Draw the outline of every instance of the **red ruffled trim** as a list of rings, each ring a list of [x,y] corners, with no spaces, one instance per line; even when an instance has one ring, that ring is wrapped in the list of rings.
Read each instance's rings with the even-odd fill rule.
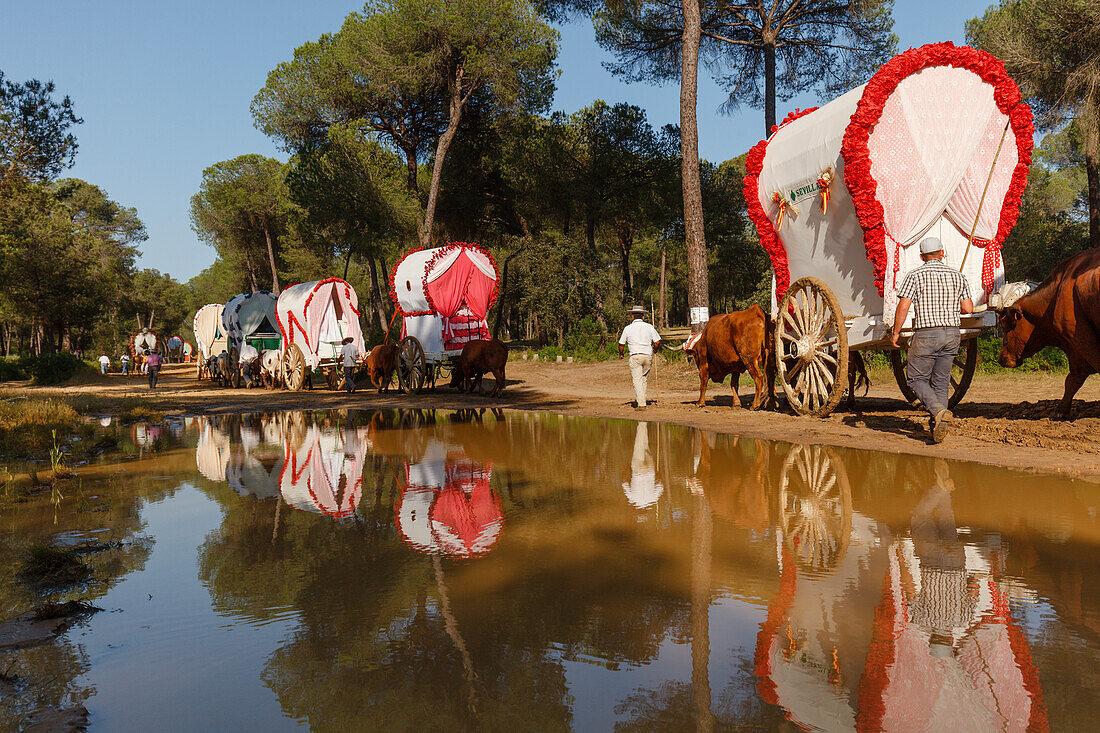
[[[749,216],[756,228],[761,245],[769,255],[775,276],[775,296],[777,301],[785,295],[790,283],[790,275],[786,251],[772,223],[759,201],[758,188],[758,181],[768,143],[778,129],[787,124],[818,109],[817,106],[803,110],[796,110],[788,114],[779,126],[773,126],[768,139],[760,141],[748,153],[746,163],[746,174],[743,180],[743,192],[746,202]]]
[[[994,582],[990,581],[989,585],[992,592],[994,611],[1001,621],[1006,625],[1010,647],[1015,662],[1021,673],[1024,686],[1030,698],[1030,712],[1026,731],[1047,732],[1050,728],[1037,669],[1033,662],[1027,638],[1012,616],[1007,597],[1000,590]]]
[[[771,645],[779,630],[785,622],[789,623],[789,611],[792,606],[797,585],[797,568],[786,547],[782,546],[781,555],[780,581],[776,597],[769,606],[767,615],[758,633],[754,661],[754,674],[758,679],[757,688],[762,700],[771,705],[780,706],[776,686],[771,677],[772,671],[770,660]],[[785,715],[789,720],[789,712],[785,710]]]
[[[497,300],[499,289],[499,269],[492,253],[478,244],[462,242],[452,242],[439,248],[437,252],[425,263],[424,274],[421,282],[424,295],[429,305],[429,310],[410,312],[403,312],[396,291],[396,275],[398,267],[410,254],[424,250],[423,246],[409,249],[392,268],[390,278],[390,297],[397,311],[403,316],[411,316],[434,315],[438,310],[426,285],[427,276],[436,262],[443,258],[455,247],[474,250],[484,255],[489,261],[498,277],[495,281],[486,310],[487,314]]]
[[[895,647],[894,628],[896,609],[891,578],[888,570],[884,578],[881,600],[874,612],[872,637],[863,672],[857,687],[859,705],[856,716],[856,731],[882,731],[882,721],[885,714],[884,692],[889,682],[888,671],[895,661]]]
[[[291,326],[296,326],[303,336],[307,348],[312,349],[306,331],[292,311],[288,311],[288,323],[284,325],[276,307],[276,320],[282,336],[284,346],[295,343]],[[349,283],[340,278],[331,277],[326,279],[316,282],[302,309],[303,313],[307,310],[314,295],[321,286],[330,283],[343,283],[345,290],[345,296],[352,311],[359,318],[360,312],[352,302],[351,293],[353,292]],[[285,288],[284,292],[301,283],[296,283]]]
[[[1020,90],[998,59],[986,52],[948,42],[930,44],[904,52],[883,65],[867,84],[844,135],[841,150],[845,163],[844,177],[864,234],[864,242],[868,260],[873,264],[876,288],[883,295],[886,264],[884,213],[877,196],[877,182],[872,178],[868,141],[882,114],[886,102],[903,79],[926,68],[934,66],[951,66],[969,70],[994,87],[994,98],[999,110],[1008,117],[1016,138],[1018,161],[1003,202],[998,230],[991,246],[999,250],[1016,222],[1031,160],[1033,125],[1030,107],[1022,101]]]

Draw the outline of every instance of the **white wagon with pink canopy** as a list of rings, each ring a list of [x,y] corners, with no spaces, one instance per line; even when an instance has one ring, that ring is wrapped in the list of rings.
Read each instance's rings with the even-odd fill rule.
[[[952,379],[951,406],[963,398],[977,364],[977,333],[996,322],[995,313],[986,308],[989,296],[1005,283],[1000,248],[1017,220],[1031,156],[1033,127],[1031,113],[1000,60],[982,51],[940,42],[904,52],[880,68],[868,83],[819,108],[793,113],[748,155],[744,189],[750,215],[774,268],[772,315],[776,318],[775,341],[780,381],[793,409],[801,414],[826,415],[838,404],[848,383],[849,350],[887,350],[899,288],[905,275],[922,262],[916,244],[929,235],[943,241],[947,264],[961,270],[968,279],[977,312],[962,319],[964,343]],[[905,383],[900,352],[892,351],[896,377],[908,400],[914,399]]]
[[[329,278],[324,280],[297,284],[282,291],[278,297],[276,308],[278,324],[282,337],[282,379],[287,388],[294,391],[302,389],[311,373],[317,371],[322,372],[330,388],[336,388],[340,378],[340,354],[343,339],[350,337],[361,354],[365,349],[360,323],[357,295],[349,283],[339,278]]]
[[[495,262],[488,252],[477,245],[465,243],[452,243],[440,248],[417,250],[407,253],[395,267],[391,277],[391,297],[403,321],[396,372],[402,389],[407,392],[419,392],[426,382],[434,385],[438,372],[470,342],[492,338],[486,317],[497,296],[498,279]]]

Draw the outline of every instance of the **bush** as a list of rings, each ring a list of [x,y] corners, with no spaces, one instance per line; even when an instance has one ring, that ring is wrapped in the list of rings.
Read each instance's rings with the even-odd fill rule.
[[[30,361],[29,370],[32,377],[36,383],[47,385],[61,383],[69,380],[81,372],[94,373],[89,365],[71,353],[55,353],[43,354]]]
[[[1014,370],[999,366],[999,358],[1002,347],[1002,340],[1000,336],[984,335],[979,338],[979,367],[982,371],[989,372],[1021,371],[1028,372],[1051,372],[1068,370],[1068,360],[1063,350],[1053,347],[1047,347],[1025,360]]]
[[[0,382],[6,381],[23,380],[27,379],[31,376],[28,370],[28,360],[22,359],[0,358]]]

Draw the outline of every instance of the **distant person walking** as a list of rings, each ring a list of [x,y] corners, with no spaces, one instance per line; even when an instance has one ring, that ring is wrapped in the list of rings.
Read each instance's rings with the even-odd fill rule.
[[[637,410],[647,407],[646,397],[647,379],[652,366],[654,349],[660,342],[660,336],[652,325],[644,321],[645,309],[639,304],[631,309],[632,322],[624,328],[619,340],[619,358],[623,359],[626,351],[630,352],[628,362],[636,398],[635,405]]]
[[[149,385],[150,389],[155,389],[157,384],[159,373],[162,363],[162,358],[157,351],[153,351],[146,354],[144,362],[147,369],[149,380]]]
[[[906,371],[907,383],[930,415],[929,429],[933,443],[940,443],[945,438],[952,415],[948,407],[951,371],[960,343],[961,314],[973,313],[973,303],[968,283],[963,275],[943,262],[943,245],[937,237],[926,237],[919,245],[923,264],[907,274],[898,291],[898,301],[890,342],[896,349],[901,331],[912,304],[914,308],[913,335],[909,340]]]
[[[99,357],[98,361],[100,365],[101,370],[101,374],[106,375],[108,371],[110,364],[110,358],[104,354]]]
[[[345,381],[345,388],[348,393],[353,393],[355,390],[354,373],[357,361],[360,355],[353,338],[348,337],[343,340],[343,345],[341,351],[341,355]]]
[[[129,373],[130,359],[129,354],[125,353],[120,358],[122,370],[122,375],[126,377]]]

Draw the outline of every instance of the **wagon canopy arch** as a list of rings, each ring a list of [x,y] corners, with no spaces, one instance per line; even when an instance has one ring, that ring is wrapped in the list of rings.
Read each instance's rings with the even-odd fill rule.
[[[195,334],[200,360],[204,362],[212,356],[216,356],[223,350],[227,348],[227,343],[222,323],[224,305],[211,303],[203,306],[197,311],[193,321],[193,329]]]
[[[329,278],[324,280],[302,283],[284,289],[278,297],[276,306],[277,320],[284,350],[291,345],[297,346],[310,368],[317,368],[322,359],[335,362],[339,355],[341,341],[349,336],[360,352],[364,352],[364,342],[360,324],[357,294],[350,284],[339,278]]]
[[[402,337],[411,335],[419,340],[429,360],[438,361],[446,351],[459,351],[466,342],[491,338],[486,316],[497,298],[498,280],[496,264],[491,254],[477,245],[457,242],[440,248],[417,250],[407,253],[396,265],[391,276],[391,297],[403,318]]]
[[[1031,113],[1001,62],[986,52],[941,42],[904,52],[883,66],[868,83],[819,108],[796,113],[749,152],[744,188],[750,214],[775,269],[775,301],[783,297],[791,282],[805,276],[817,276],[833,289],[845,314],[893,315],[897,288],[906,272],[921,263],[915,244],[930,234],[943,240],[948,264],[960,268],[972,229],[975,247],[966,257],[965,272],[978,305],[1005,280],[999,249],[1016,222],[1031,156],[1033,127]]]
[[[237,349],[238,353],[246,341],[261,351],[268,349],[279,349],[281,334],[278,326],[277,299],[269,290],[237,294],[226,303],[222,316],[223,329],[226,334],[229,346]]]

